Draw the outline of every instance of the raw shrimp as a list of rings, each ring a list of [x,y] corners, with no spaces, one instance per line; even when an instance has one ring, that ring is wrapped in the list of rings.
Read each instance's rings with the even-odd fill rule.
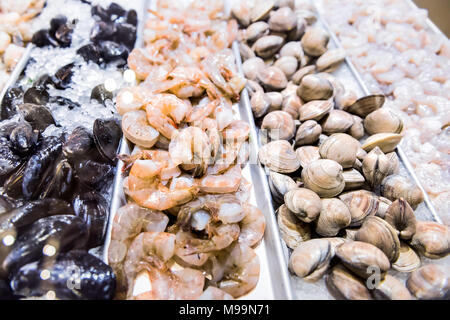
[[[149,90],[144,87],[140,86],[130,87],[122,88],[119,92],[116,98],[116,107],[119,114],[122,115],[130,111],[138,110],[144,107],[150,98],[153,94]]]
[[[199,267],[206,263],[211,254],[208,253],[193,253],[195,254],[190,253],[185,244],[190,239],[194,237],[189,231],[183,231],[182,229],[178,229],[176,233],[176,244],[175,255],[176,255],[175,260],[179,262],[183,265]],[[177,257],[180,259],[176,259]]]
[[[221,105],[217,106],[214,112],[214,118],[216,119],[219,131],[222,131],[233,122],[234,118],[233,116],[232,105],[231,101],[223,97],[221,100]]]
[[[260,269],[259,258],[253,249],[242,243],[237,243],[230,249],[225,261],[221,261],[224,267],[224,271],[223,278],[217,283],[217,287],[231,295],[235,298],[238,298],[252,290],[257,284],[259,279]]]
[[[256,245],[262,238],[264,234],[266,223],[265,218],[262,212],[256,207],[250,204],[244,204],[244,210],[245,216],[240,223],[240,227],[241,231],[239,237],[239,242],[252,247]]]
[[[205,253],[222,250],[226,248],[232,244],[239,237],[240,229],[238,224],[224,224],[220,223],[212,223],[209,225],[207,230],[209,235],[209,239],[190,238],[185,240],[183,244],[185,247],[186,253],[190,254],[201,253]]]
[[[159,94],[151,98],[146,107],[147,117],[148,123],[166,137],[170,139],[177,130],[177,124],[181,123],[190,111],[190,105],[185,102],[174,95],[170,94]]]
[[[221,100],[215,100],[211,101],[208,97],[204,97],[204,98],[200,100],[198,104],[194,105],[191,112],[186,118],[186,122],[190,122],[201,121],[207,117],[214,112],[215,108],[219,105],[220,101]]]
[[[125,169],[129,168],[133,166],[136,160],[142,159],[146,160],[148,159],[163,164],[163,168],[160,172],[159,178],[164,181],[169,180],[172,178],[179,176],[181,172],[177,165],[172,162],[169,152],[164,150],[156,149],[151,150],[144,150],[138,151],[131,156],[125,155],[120,155],[120,159],[125,162]],[[139,174],[139,176],[146,176],[145,170],[142,174]]]
[[[138,80],[145,80],[148,76],[151,71],[152,67],[152,64],[145,54],[144,55],[143,49],[139,48],[134,48],[130,54],[129,54],[127,62],[129,67],[134,71]]]
[[[199,179],[197,183],[199,187],[201,192],[208,193],[232,193],[237,191],[240,185],[241,180],[242,176],[241,169],[240,165],[235,165],[225,172],[226,173],[215,175],[205,175],[203,178]]]
[[[199,300],[234,300],[233,296],[232,296],[224,291],[213,286],[208,286],[208,287],[202,294],[198,299]]]
[[[243,142],[247,140],[249,136],[250,131],[250,127],[248,123],[244,121],[240,120],[235,120],[223,130],[223,138],[226,143],[239,142]]]

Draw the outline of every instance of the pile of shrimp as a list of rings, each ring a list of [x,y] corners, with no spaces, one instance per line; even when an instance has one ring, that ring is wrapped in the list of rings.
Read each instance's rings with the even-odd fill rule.
[[[116,106],[122,117],[122,127],[125,137],[136,145],[132,155],[120,155],[127,175],[123,184],[129,202],[118,210],[114,218],[108,255],[117,277],[116,299],[231,299],[240,297],[252,290],[258,283],[260,271],[259,259],[253,248],[259,244],[264,234],[266,222],[263,213],[249,202],[251,185],[241,174],[249,155],[248,139],[250,128],[246,122],[235,119],[232,108],[245,84],[245,79],[239,75],[230,46],[238,33],[235,20],[226,21],[221,1],[158,1],[156,11],[149,10],[151,16],[146,23],[144,32],[145,48],[132,50],[127,63],[141,81],[138,86],[122,89],[117,98]]]
[[[30,20],[40,13],[44,6],[46,0],[0,0],[0,91],[5,86],[10,74],[18,62],[25,51],[24,44],[31,40],[32,34],[30,26]]]
[[[433,202],[444,223],[450,224],[450,57],[450,40],[430,29],[427,24],[427,11],[423,9],[414,9],[404,0],[372,0],[368,1],[356,0],[322,0],[323,13],[357,68],[361,72],[366,83],[373,92],[381,92],[390,97],[385,106],[394,110],[403,118],[404,128],[402,146],[415,169],[417,175]]]

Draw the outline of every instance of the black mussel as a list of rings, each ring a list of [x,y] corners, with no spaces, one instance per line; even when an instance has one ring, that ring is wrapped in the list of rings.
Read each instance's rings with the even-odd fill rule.
[[[60,68],[55,74],[53,78],[53,81],[56,88],[59,89],[63,90],[68,88],[70,84],[74,72],[73,70],[75,66],[75,64],[74,63],[70,63]]]
[[[15,204],[14,200],[13,200],[8,197],[4,195],[0,195],[0,215],[5,212],[11,210],[15,205]]]
[[[58,41],[50,34],[49,30],[45,29],[41,29],[33,34],[32,39],[32,43],[39,47],[49,46],[58,47],[59,45]]]
[[[102,41],[99,45],[101,55],[105,62],[107,63],[111,62],[116,61],[122,62],[124,65],[127,61],[127,60],[129,52],[127,47],[121,44],[111,41]]]
[[[91,150],[94,146],[94,142],[92,136],[89,131],[85,128],[80,126],[74,129],[67,139],[63,146],[63,153],[65,157],[66,157],[74,163],[77,160],[88,158],[91,156]]]
[[[14,87],[9,88],[6,92],[1,103],[1,120],[9,119],[14,116],[17,112],[17,105],[18,105],[23,102],[22,101],[23,95],[24,94],[23,90],[19,87],[14,86]]]
[[[63,25],[56,31],[55,36],[61,47],[69,47],[71,43],[72,39],[73,28],[71,26],[67,25]]]
[[[13,245],[11,250],[2,263],[2,269],[9,274],[17,270],[24,265],[41,258],[46,252],[50,257],[55,254],[73,249],[79,249],[84,248],[87,240],[87,227],[84,221],[79,217],[72,215],[55,215],[37,220],[21,233],[17,238]],[[43,250],[46,245],[53,247],[49,249]]]
[[[126,15],[126,10],[118,4],[114,2],[112,2],[109,6],[106,11],[110,17],[110,20],[113,21],[117,19],[118,17],[122,17]]]
[[[102,20],[107,22],[110,21],[110,17],[106,10],[99,5],[94,5],[96,6],[92,6],[91,10],[91,14],[93,17],[97,17]]]
[[[23,197],[22,187],[23,179],[23,174],[27,163],[25,162],[11,175],[9,177],[5,182],[3,186],[4,193],[8,196],[14,199],[19,199]]]
[[[91,61],[97,64],[101,64],[102,60],[99,48],[94,44],[90,43],[81,47],[77,50],[77,54],[78,54],[83,57],[83,59],[87,62]]]
[[[17,122],[0,122],[0,138],[7,138],[5,139],[0,139],[0,143],[7,143],[8,145],[8,141],[11,133],[16,127],[19,123]]]
[[[53,166],[62,151],[63,139],[60,137],[50,136],[44,138],[38,149],[30,158],[27,162],[23,174],[22,191],[25,199],[34,199],[42,189],[45,179],[53,170]]]
[[[50,85],[54,85],[53,80],[51,76],[47,74],[44,74],[37,80],[33,83],[33,87],[35,87],[39,89],[47,89],[47,86]]]
[[[110,119],[106,120],[102,119],[96,119],[94,123],[93,130],[93,134],[95,143],[98,151],[107,161],[114,162],[116,157],[117,152],[122,134],[121,127],[117,119]]]
[[[92,89],[91,94],[91,100],[95,100],[99,102],[100,103],[104,104],[106,100],[111,100],[112,102],[113,97],[113,93],[110,91],[106,90],[105,86],[103,84],[99,84]]]
[[[116,31],[114,37],[114,41],[120,44],[121,44],[125,45],[128,49],[132,50],[135,44],[137,35],[136,30],[136,26],[126,23],[122,23],[120,24],[116,24],[115,27]]]
[[[6,280],[0,279],[0,300],[14,300],[15,298],[13,294],[9,285]]]
[[[31,263],[24,266],[13,275],[11,281],[11,286],[15,294],[21,296],[44,296],[49,290],[54,291],[57,299],[100,300],[108,300],[113,298],[115,291],[116,278],[112,268],[99,259],[84,251],[78,250],[74,250],[66,253],[61,253],[54,260],[37,262]],[[44,280],[40,276],[43,270],[49,270],[49,278]]]
[[[0,138],[0,180],[4,180],[15,170],[21,165],[22,159],[18,155],[13,152],[5,138]]]
[[[134,26],[137,26],[138,20],[137,13],[134,9],[127,11],[126,22]]]
[[[97,43],[104,40],[112,40],[114,36],[115,29],[113,23],[109,23],[101,20],[96,22],[91,30],[90,37],[91,40]]]
[[[77,216],[81,217],[86,223],[88,227],[89,237],[87,248],[91,248],[96,247],[102,244],[106,229],[107,226],[108,204],[105,198],[99,193],[95,191],[91,191],[77,196],[74,198],[73,205],[74,210]]]
[[[75,168],[76,174],[79,180],[86,185],[94,188],[98,186],[100,182],[102,182],[113,174],[113,168],[110,164],[101,163],[91,160],[84,160],[76,163]]]
[[[25,103],[18,106],[19,111],[22,115],[25,120],[30,123],[34,130],[44,131],[49,125],[55,124],[55,121],[49,109],[42,105],[38,105],[29,103]]]
[[[70,110],[81,107],[81,106],[79,103],[75,102],[68,98],[60,96],[51,96],[49,100],[50,103],[55,103],[62,106],[67,106]]]
[[[69,203],[59,199],[50,198],[46,199],[41,199],[25,203],[24,205],[10,210],[1,215],[0,216],[0,234],[1,234],[9,230],[16,230],[29,225],[42,218],[55,215],[73,215],[74,211]]]
[[[67,24],[68,21],[66,16],[62,15],[58,15],[51,19],[50,24],[50,32],[51,34],[55,34],[58,29],[62,26]]]
[[[30,103],[40,105],[44,105],[48,103],[49,99],[49,95],[46,88],[40,87],[30,87],[24,94],[24,95],[23,99],[24,103]]]
[[[44,189],[40,195],[40,199],[47,198],[70,199],[72,196],[72,191],[74,187],[75,183],[74,171],[71,165],[67,159],[62,159],[56,166],[53,173],[51,174],[51,178],[48,183],[44,187]]]
[[[32,125],[25,121],[21,121],[13,130],[10,135],[10,141],[13,149],[20,153],[26,153],[35,147],[38,141],[39,135],[39,130],[33,130]]]

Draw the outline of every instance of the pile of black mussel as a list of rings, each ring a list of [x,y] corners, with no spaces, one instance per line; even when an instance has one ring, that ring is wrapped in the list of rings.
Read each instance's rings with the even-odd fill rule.
[[[98,5],[92,6],[91,11],[92,16],[96,21],[94,26],[91,31],[90,38],[91,42],[81,47],[76,51],[87,61],[91,61],[97,64],[107,64],[111,62],[117,63],[118,66],[125,65],[129,54],[135,45],[137,34],[137,14],[135,10],[131,10],[127,11],[116,3],[111,3],[106,9]]]
[[[33,44],[39,47],[51,46],[56,47],[70,47],[72,40],[72,34],[76,24],[77,20],[70,21],[63,15],[59,15],[50,20],[50,27],[47,29],[41,29],[34,33],[31,40]]]

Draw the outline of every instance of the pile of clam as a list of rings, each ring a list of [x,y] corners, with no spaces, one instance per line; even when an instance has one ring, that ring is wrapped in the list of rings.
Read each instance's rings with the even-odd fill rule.
[[[329,73],[337,69],[346,56],[340,49],[328,49],[329,36],[325,30],[315,24],[314,12],[295,8],[293,1],[262,1],[250,8],[249,20],[240,16],[244,5],[237,6],[231,10],[242,26],[240,49],[253,111],[265,139],[259,153],[259,162],[268,169],[269,183],[274,201],[278,205],[277,218],[283,241],[293,250],[289,264],[290,272],[307,281],[316,281],[326,274],[328,288],[336,298],[357,299],[384,298],[397,299],[420,298],[444,298],[450,290],[449,273],[433,265],[422,267],[418,253],[428,258],[444,258],[450,251],[450,230],[445,226],[432,222],[415,221],[414,209],[423,201],[423,195],[419,188],[407,178],[399,174],[399,162],[395,149],[402,137],[403,122],[397,115],[383,107],[385,96],[371,95],[359,99],[336,78]],[[408,290],[403,283],[386,272],[391,268],[401,272],[412,272],[407,282]],[[375,286],[364,280],[376,273],[378,277]]]

